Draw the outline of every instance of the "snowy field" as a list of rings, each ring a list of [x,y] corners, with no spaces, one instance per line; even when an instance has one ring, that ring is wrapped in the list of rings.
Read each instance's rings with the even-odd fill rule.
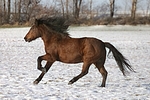
[[[72,37],[95,37],[104,41],[107,41],[113,44],[125,57],[129,59],[136,73],[131,73],[126,77],[124,77],[116,64],[115,60],[113,59],[112,55],[108,56],[106,61],[105,66],[108,72],[108,76],[105,88],[99,87],[102,81],[101,75],[95,67],[91,65],[89,72],[86,76],[82,78],[72,85],[68,85],[69,80],[80,73],[81,69],[82,63],[76,64],[66,64],[58,62],[55,62],[49,71],[44,77],[42,81],[37,85],[33,85],[33,81],[38,77],[41,72],[37,70],[36,65],[38,56],[45,54],[42,40],[38,39],[30,43],[26,43],[23,38],[30,28],[8,28],[0,29],[0,100],[150,100],[150,26],[90,26],[88,27],[71,27],[69,32]]]

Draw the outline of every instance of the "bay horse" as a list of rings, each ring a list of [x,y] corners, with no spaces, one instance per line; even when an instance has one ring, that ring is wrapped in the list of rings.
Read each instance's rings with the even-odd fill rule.
[[[37,69],[38,69],[43,72],[39,75],[39,76],[34,82],[34,84],[38,84],[42,79],[45,74],[50,68],[52,64],[56,61],[58,61],[66,63],[79,63],[83,62],[82,70],[80,74],[70,80],[68,84],[72,84],[82,77],[88,73],[89,68],[91,64],[94,64],[98,70],[102,75],[102,82],[101,87],[105,87],[107,75],[107,72],[104,66],[105,61],[106,57],[106,47],[110,50],[109,54],[111,51],[123,75],[125,75],[127,71],[134,71],[126,58],[111,44],[107,42],[104,42],[98,39],[94,38],[82,37],[84,38],[74,38],[70,37],[67,31],[69,26],[70,25],[66,24],[66,20],[62,18],[41,18],[35,20],[34,24],[24,38],[26,42],[30,42],[40,37],[41,37],[43,41],[45,46],[45,50],[46,54],[42,56],[39,56],[37,60]],[[43,68],[41,63],[43,60],[47,61],[45,67],[44,66]]]

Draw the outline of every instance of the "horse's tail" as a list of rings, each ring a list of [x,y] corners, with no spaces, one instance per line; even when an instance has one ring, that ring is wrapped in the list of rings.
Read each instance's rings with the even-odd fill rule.
[[[126,71],[130,70],[130,71],[136,72],[132,69],[131,65],[128,63],[128,59],[125,58],[122,54],[111,44],[107,42],[105,42],[105,47],[109,48],[109,53],[108,54],[109,54],[111,51],[117,63],[117,65],[118,65],[124,76],[125,76],[125,73]],[[129,69],[127,70],[127,69]]]

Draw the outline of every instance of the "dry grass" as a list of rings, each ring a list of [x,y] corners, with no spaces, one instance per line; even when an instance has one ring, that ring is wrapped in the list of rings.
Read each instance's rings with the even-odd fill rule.
[[[69,20],[71,25],[75,25],[79,26],[82,25],[80,26],[86,25],[90,26],[91,25],[149,25],[150,23],[150,17],[138,17],[134,19],[136,20],[131,19],[131,17],[117,17],[112,19],[108,17],[107,18],[99,19],[101,18],[96,18],[90,19],[82,18],[77,21],[71,18]],[[19,23],[17,22],[13,24],[4,24],[0,26],[0,28],[6,28],[21,27],[30,27],[31,25],[31,23],[29,22],[23,23]]]

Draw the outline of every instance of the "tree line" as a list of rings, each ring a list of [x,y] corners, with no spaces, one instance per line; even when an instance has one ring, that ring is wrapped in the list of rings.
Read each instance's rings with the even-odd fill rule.
[[[9,24],[24,24],[30,22],[32,22],[33,19],[44,16],[50,16],[48,17],[55,16],[61,16],[65,18],[73,20],[72,21],[72,23],[84,23],[83,21],[90,23],[97,21],[102,21],[105,23],[104,21],[107,21],[107,23],[110,23],[119,19],[120,18],[121,20],[125,19],[125,17],[133,21],[135,21],[138,15],[139,18],[139,15],[135,12],[137,12],[137,8],[142,6],[139,4],[144,0],[122,0],[122,1],[124,4],[124,9],[120,10],[120,13],[119,10],[122,7],[118,5],[116,5],[116,0],[106,0],[106,1],[99,4],[94,0],[49,0],[50,3],[51,1],[50,5],[47,5],[41,4],[41,0],[0,0],[0,25]],[[146,0],[146,9],[144,9],[146,13],[146,17],[149,18],[150,0]],[[127,6],[131,5],[131,8],[130,8]],[[129,8],[128,10],[127,7]],[[141,15],[143,18],[142,14]]]

